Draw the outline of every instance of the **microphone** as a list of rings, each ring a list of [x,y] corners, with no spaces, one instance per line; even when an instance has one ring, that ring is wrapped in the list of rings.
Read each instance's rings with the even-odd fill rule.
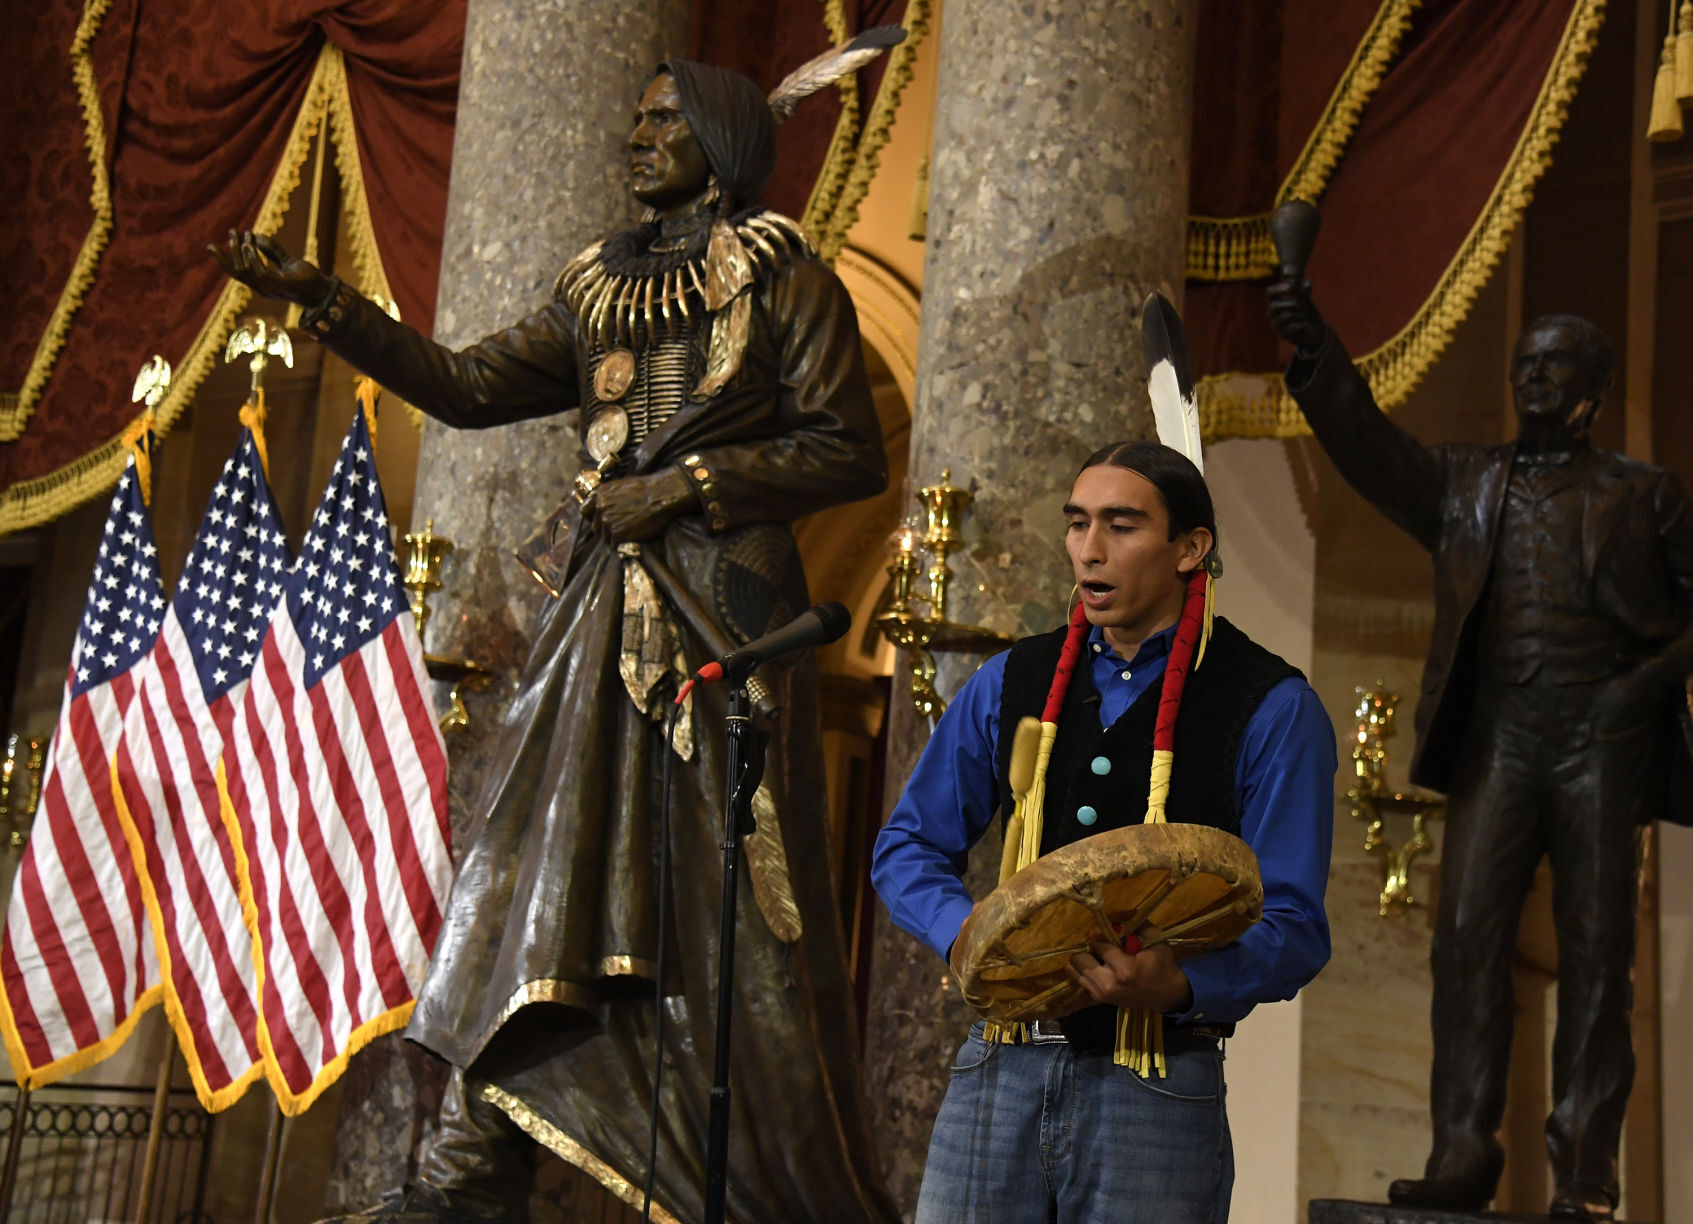
[[[714,683],[725,678],[739,686],[758,665],[782,656],[828,644],[843,636],[851,624],[850,612],[837,601],[811,608],[784,626],[702,667],[684,685],[675,700],[680,705],[696,685]]]

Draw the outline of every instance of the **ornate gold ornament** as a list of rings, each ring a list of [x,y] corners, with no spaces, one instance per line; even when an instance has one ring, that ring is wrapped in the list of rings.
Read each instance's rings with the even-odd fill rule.
[[[635,355],[629,349],[619,348],[611,351],[602,359],[594,374],[594,391],[597,398],[604,402],[614,402],[622,399],[633,383],[636,371]]]
[[[1413,861],[1433,844],[1426,831],[1426,821],[1443,816],[1444,798],[1420,788],[1402,792],[1391,789],[1386,778],[1387,747],[1384,742],[1395,734],[1394,718],[1400,694],[1389,692],[1379,679],[1373,688],[1356,687],[1358,697],[1356,739],[1352,754],[1356,779],[1346,796],[1352,806],[1352,815],[1365,824],[1364,849],[1381,858],[1382,884],[1378,914],[1383,918],[1421,904],[1412,893],[1409,876]],[[1387,836],[1384,827],[1389,816],[1399,821],[1408,816],[1411,822],[1410,836],[1397,848]]]

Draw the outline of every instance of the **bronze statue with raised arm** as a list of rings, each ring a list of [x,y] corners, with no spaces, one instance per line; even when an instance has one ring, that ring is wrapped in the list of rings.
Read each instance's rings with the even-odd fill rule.
[[[1693,666],[1693,507],[1675,474],[1592,446],[1588,431],[1612,378],[1612,350],[1598,327],[1573,315],[1550,316],[1530,323],[1516,344],[1508,373],[1520,427],[1518,439],[1495,446],[1420,444],[1383,413],[1294,267],[1269,290],[1270,319],[1295,350],[1285,382],[1337,469],[1357,491],[1434,555],[1435,623],[1418,706],[1412,781],[1448,793],[1433,952],[1432,1150],[1423,1177],[1392,1182],[1389,1198],[1401,1204],[1473,1210],[1492,1200],[1502,1168],[1501,1127],[1513,1020],[1511,965],[1519,917],[1540,859],[1550,857],[1558,948],[1557,1028],[1553,1051],[1553,1107],[1545,1131],[1556,1187],[1548,1212],[1557,1219],[1609,1220],[1618,1199],[1617,1154],[1634,1068],[1629,1022],[1635,922],[1637,834],[1650,820],[1688,821],[1691,734],[1685,682]]]
[[[695,690],[675,731],[668,850],[674,869],[668,897],[658,887],[667,713],[687,670],[794,617],[810,603],[790,524],[795,518],[883,490],[887,471],[851,299],[796,223],[754,206],[774,166],[776,117],[793,103],[726,69],[674,60],[661,66],[642,94],[629,144],[630,187],[648,212],[642,224],[593,244],[563,266],[552,302],[528,318],[457,353],[431,342],[265,236],[238,233],[218,256],[228,273],[263,294],[302,303],[304,330],[395,393],[454,428],[485,428],[578,408],[585,470],[570,498],[521,553],[555,595],[541,609],[517,696],[507,714],[437,948],[406,1035],[454,1066],[436,1135],[407,1190],[358,1218],[415,1224],[524,1220],[539,1141],[637,1205],[647,1168],[660,905],[666,906],[666,1055],[654,1220],[699,1218],[702,1200],[714,1013],[725,699],[720,687]],[[739,921],[728,1210],[739,1222],[896,1219],[878,1176],[860,1094],[853,997],[831,885],[815,668],[806,662],[760,671],[762,703],[779,708],[747,853],[753,885]]]

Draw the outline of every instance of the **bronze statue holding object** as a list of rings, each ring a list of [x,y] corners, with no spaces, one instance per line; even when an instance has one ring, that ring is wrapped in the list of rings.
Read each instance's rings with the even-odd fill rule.
[[[1675,474],[1593,447],[1587,433],[1612,378],[1612,349],[1596,326],[1572,315],[1531,322],[1515,346],[1509,373],[1521,434],[1502,446],[1422,445],[1389,419],[1313,304],[1297,252],[1269,293],[1270,320],[1296,351],[1285,380],[1320,442],[1349,484],[1434,555],[1436,619],[1418,707],[1412,782],[1448,793],[1434,949],[1432,1147],[1424,1177],[1393,1182],[1393,1202],[1478,1210],[1493,1197],[1504,1159],[1496,1134],[1503,1116],[1513,1018],[1511,964],[1519,916],[1540,857],[1551,858],[1559,963],[1552,1113],[1545,1127],[1556,1187],[1549,1211],[1556,1218],[1610,1220],[1618,1198],[1617,1153],[1634,1067],[1629,1024],[1636,889],[1636,835],[1649,820],[1690,821],[1693,738],[1685,685],[1693,666],[1693,505]]]
[[[637,1205],[647,1166],[659,904],[669,906],[665,999],[668,1033],[654,1220],[696,1218],[700,1213],[715,990],[718,814],[723,787],[722,690],[696,690],[678,729],[668,850],[676,869],[669,898],[657,894],[664,714],[687,670],[786,621],[810,604],[790,524],[795,518],[882,490],[887,471],[850,297],[795,223],[754,206],[775,163],[775,125],[784,108],[898,40],[899,30],[874,31],[797,72],[769,99],[745,76],[685,60],[662,64],[642,94],[629,144],[630,187],[648,212],[641,225],[594,244],[564,266],[553,301],[534,315],[457,353],[432,343],[265,236],[236,233],[217,257],[228,273],[263,294],[302,303],[306,332],[440,422],[479,429],[576,408],[588,471],[524,556],[550,590],[457,878],[436,955],[406,1035],[455,1067],[438,1132],[405,1194],[360,1218],[412,1223],[525,1219],[538,1139]],[[780,711],[747,856],[760,909],[744,908],[739,938],[729,1214],[746,1222],[810,1219],[892,1220],[859,1096],[854,1009],[828,867],[815,667],[807,661],[763,676]]]

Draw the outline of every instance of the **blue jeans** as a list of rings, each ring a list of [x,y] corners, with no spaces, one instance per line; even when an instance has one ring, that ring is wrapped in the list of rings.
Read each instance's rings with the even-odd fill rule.
[[[935,1122],[915,1224],[1222,1224],[1227,1220],[1234,1173],[1232,1146],[1227,1122],[1222,1050],[1184,1045],[1167,1055],[1168,1077],[1145,1079],[1114,1063],[1110,1052],[1078,1052],[1062,1041],[1005,1045],[984,1042],[978,1022],[956,1057],[947,1094]]]

